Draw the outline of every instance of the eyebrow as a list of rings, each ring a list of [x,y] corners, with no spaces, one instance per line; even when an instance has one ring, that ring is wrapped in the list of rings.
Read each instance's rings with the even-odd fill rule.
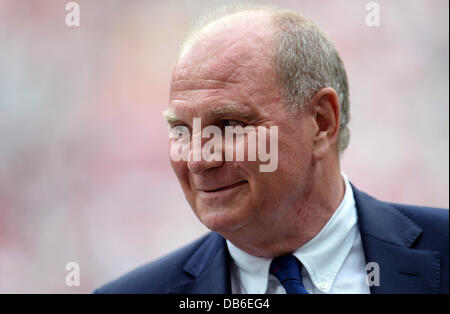
[[[219,106],[212,109],[207,112],[206,115],[212,117],[216,116],[231,115],[238,116],[244,118],[249,117],[249,109],[247,106],[240,104],[229,104],[227,105]],[[166,121],[169,125],[173,124],[177,122],[184,121],[177,114],[170,109],[166,109],[168,110],[163,111],[163,116]]]
[[[225,105],[214,108],[207,113],[207,115],[213,116],[222,115],[234,115],[242,117],[249,117],[249,112],[248,114],[249,109],[247,106],[240,104],[228,104],[230,105]]]

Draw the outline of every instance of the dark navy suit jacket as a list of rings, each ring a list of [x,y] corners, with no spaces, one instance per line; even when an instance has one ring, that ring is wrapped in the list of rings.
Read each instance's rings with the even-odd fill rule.
[[[371,285],[371,293],[449,293],[449,214],[448,210],[387,203],[377,200],[353,187],[366,263],[373,262],[378,263],[380,272],[379,286]],[[160,259],[139,268],[96,290],[95,293],[146,293],[215,294],[231,293],[229,266],[230,258],[224,238],[212,231],[200,239]]]

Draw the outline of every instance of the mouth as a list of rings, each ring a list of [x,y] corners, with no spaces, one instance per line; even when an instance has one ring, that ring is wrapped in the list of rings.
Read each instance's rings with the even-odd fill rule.
[[[230,185],[218,188],[212,189],[200,189],[199,191],[205,192],[207,193],[211,193],[233,188],[241,185],[247,182],[244,180]]]
[[[233,184],[217,188],[205,189],[200,189],[198,190],[201,196],[206,197],[215,197],[231,193],[234,191],[238,190],[242,185],[249,183],[245,180],[244,180]]]

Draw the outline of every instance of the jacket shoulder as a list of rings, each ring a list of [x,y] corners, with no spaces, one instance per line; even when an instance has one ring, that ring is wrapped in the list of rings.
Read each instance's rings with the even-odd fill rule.
[[[185,263],[189,258],[211,235],[211,233],[163,257],[142,266],[124,275],[117,279],[102,286],[93,292],[97,294],[141,294],[148,293],[163,294],[168,292],[169,286],[175,282],[186,280],[191,277],[182,270]]]
[[[449,229],[449,209],[417,206],[401,204],[392,203],[390,204],[402,213],[423,229],[423,240],[433,240],[431,241],[441,240],[445,243],[447,243],[447,247],[448,249]]]

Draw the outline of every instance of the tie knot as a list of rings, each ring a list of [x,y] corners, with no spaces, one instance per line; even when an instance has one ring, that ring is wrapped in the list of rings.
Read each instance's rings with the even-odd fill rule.
[[[294,256],[290,254],[274,258],[270,266],[270,273],[274,275],[278,279],[285,289],[288,294],[309,294],[306,290],[303,285],[301,271],[301,262]]]
[[[274,275],[282,283],[287,280],[291,279],[296,280],[301,280],[301,265],[299,261],[295,256],[289,254],[285,255],[275,258],[272,262],[270,268],[270,273]]]

